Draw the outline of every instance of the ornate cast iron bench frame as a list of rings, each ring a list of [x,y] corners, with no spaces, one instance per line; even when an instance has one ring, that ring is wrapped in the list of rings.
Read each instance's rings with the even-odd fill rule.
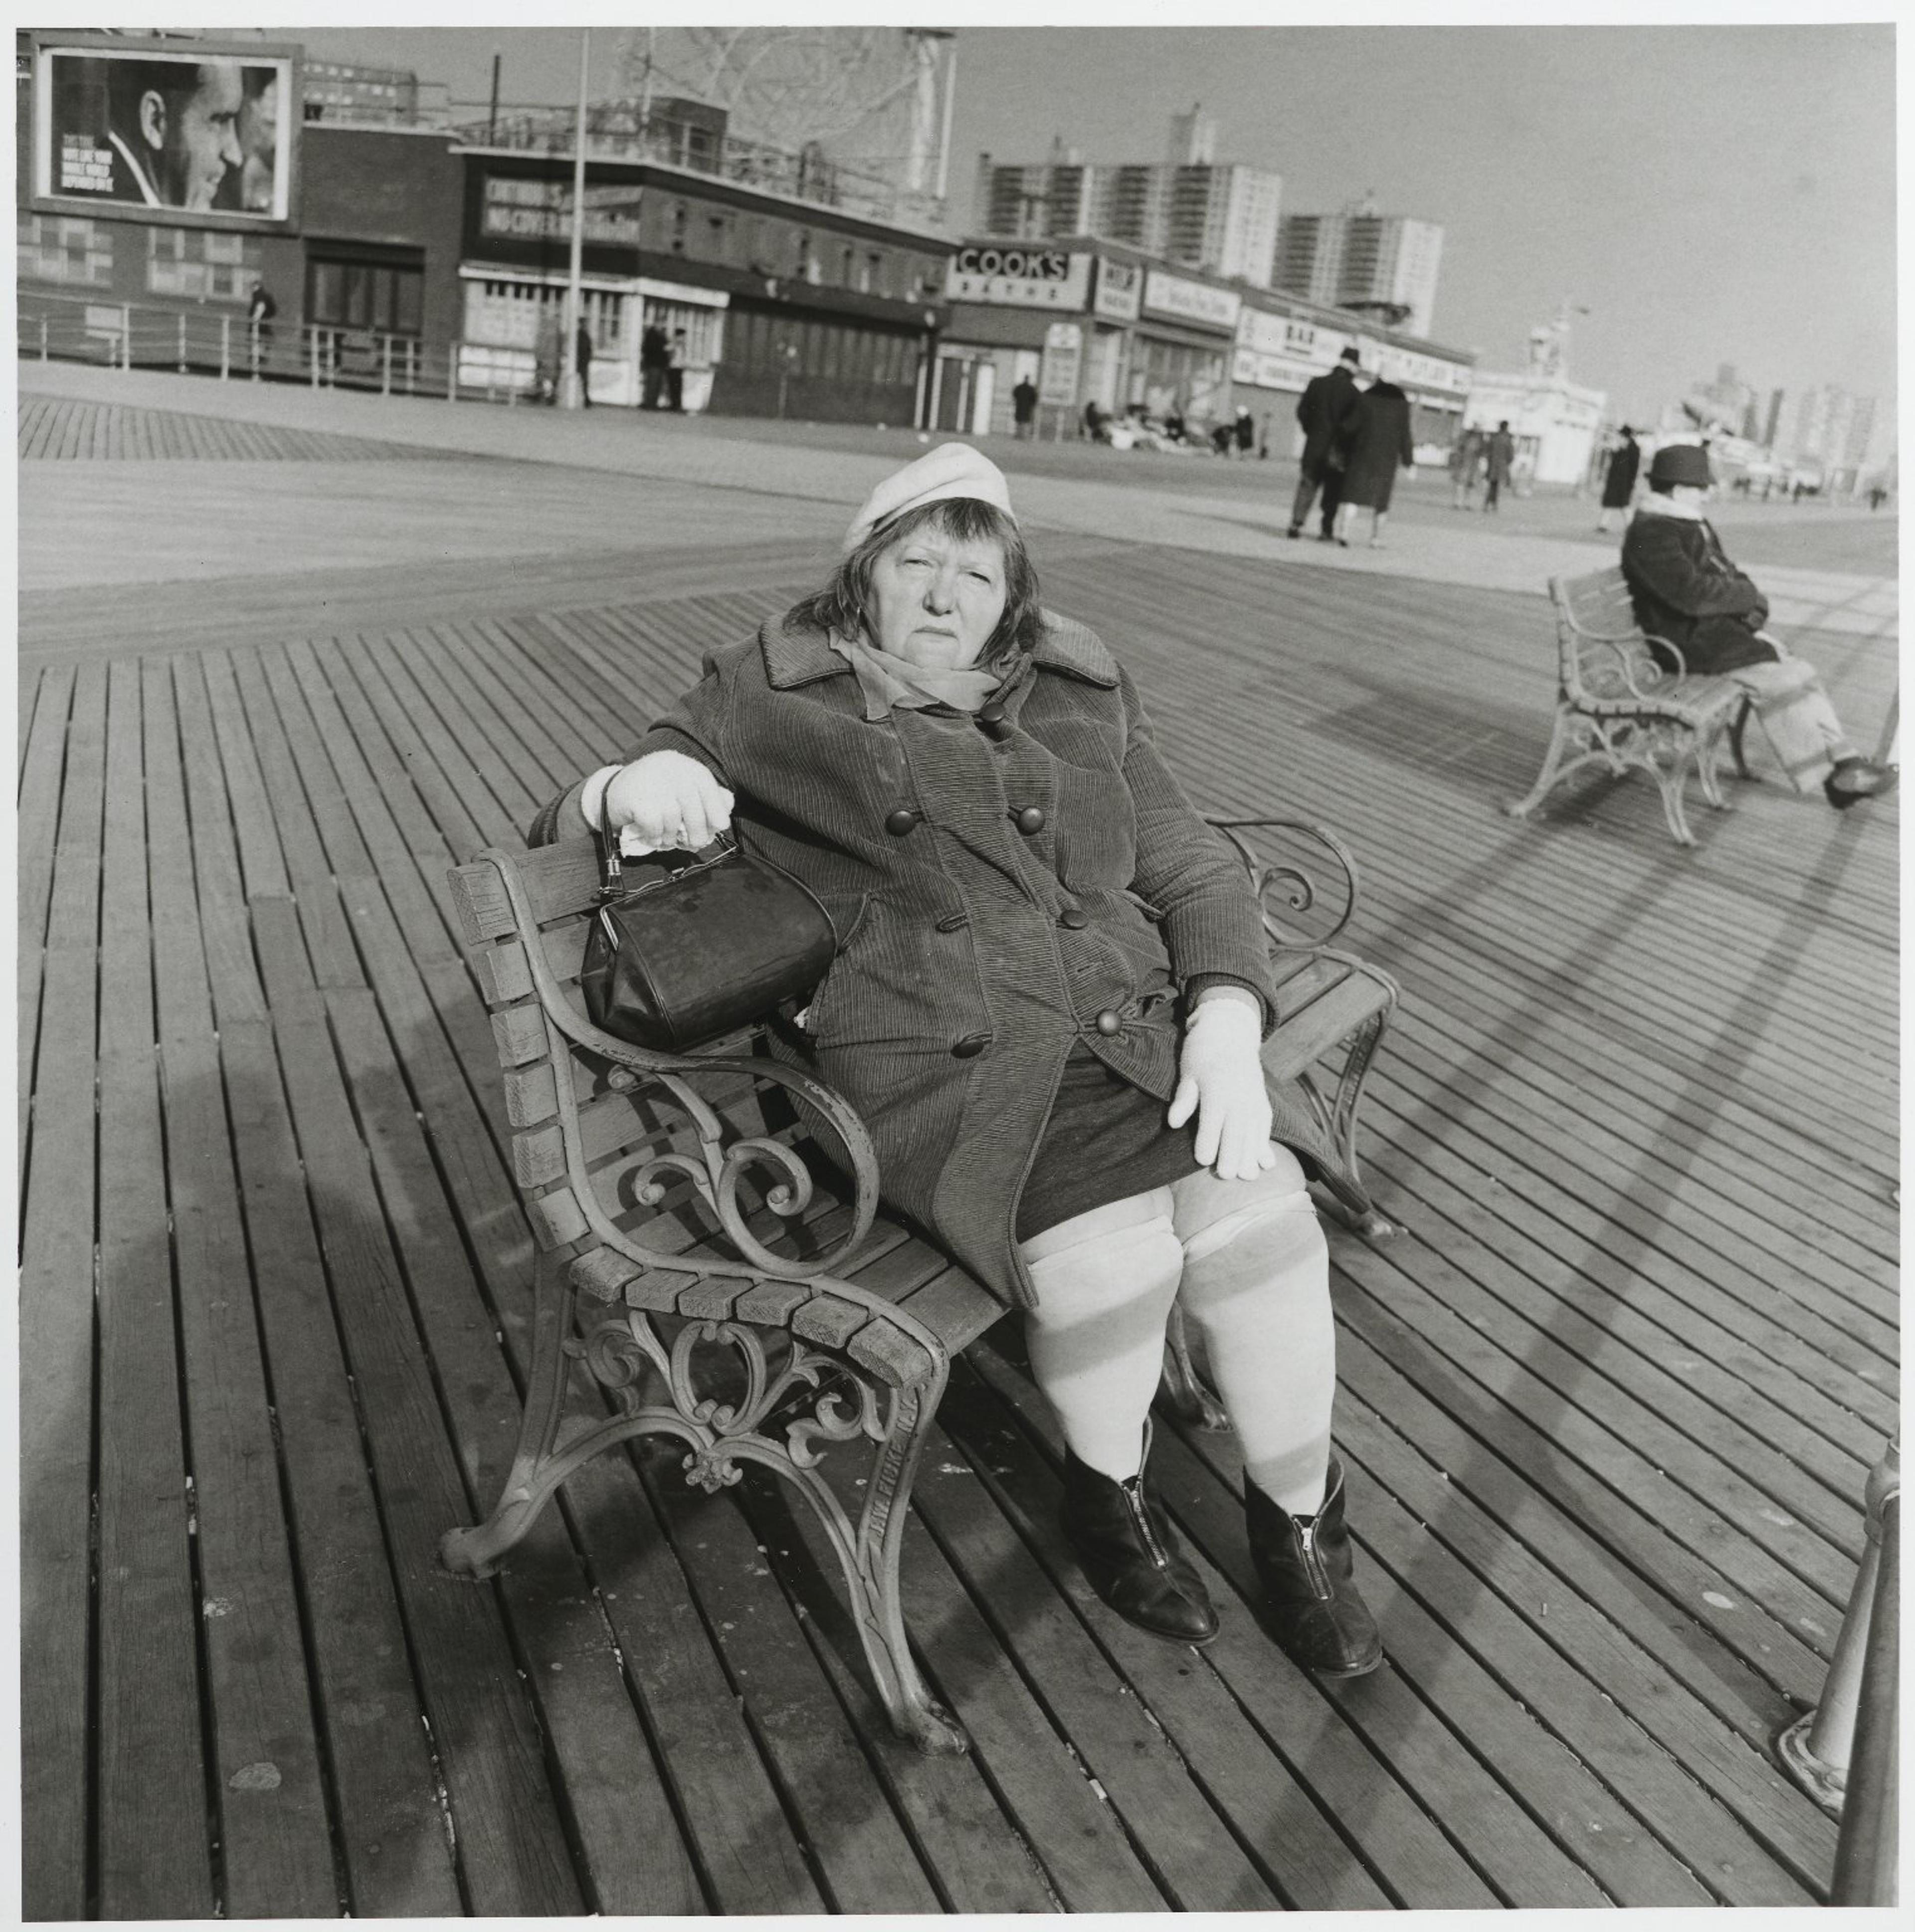
[[[1658,662],[1636,619],[1623,572],[1614,566],[1580,577],[1552,578],[1549,588],[1556,615],[1560,686],[1551,740],[1539,775],[1529,794],[1505,807],[1510,817],[1526,818],[1561,780],[1587,765],[1598,763],[1619,777],[1637,767],[1655,778],[1671,836],[1679,845],[1695,844],[1684,813],[1684,794],[1689,772],[1695,771],[1706,801],[1716,810],[1728,808],[1715,772],[1715,756],[1726,734],[1739,776],[1749,778],[1742,736],[1755,701],[1728,677],[1672,674]],[[1679,647],[1660,638],[1655,643],[1682,665]]]
[[[928,1750],[965,1749],[962,1732],[928,1691],[911,1652],[899,1603],[899,1560],[910,1487],[953,1358],[1006,1311],[983,1288],[881,1210],[876,1163],[865,1127],[848,1103],[808,1073],[740,1046],[677,1058],[648,1053],[598,1031],[585,1018],[576,981],[600,874],[593,841],[585,838],[520,854],[488,849],[450,878],[497,1046],[517,1179],[537,1244],[532,1356],[518,1449],[497,1507],[483,1525],[449,1532],[440,1553],[451,1570],[489,1576],[563,1482],[594,1455],[644,1433],[679,1438],[687,1480],[715,1492],[755,1462],[787,1478],[812,1506],[837,1558],[876,1688],[899,1734]],[[1284,820],[1212,820],[1244,858],[1262,902],[1279,988],[1279,1024],[1263,1054],[1273,1073],[1298,1078],[1337,1151],[1337,1169],[1321,1175],[1346,1221],[1373,1238],[1390,1232],[1359,1176],[1355,1142],[1363,1084],[1398,994],[1388,976],[1331,946],[1355,908],[1355,863],[1331,834]],[[1277,832],[1316,842],[1344,877],[1343,913],[1314,940],[1284,922],[1319,909],[1315,880],[1299,866],[1265,860],[1250,835]],[[1186,1414],[1221,1425],[1173,1323],[1166,1393]],[[822,1470],[827,1448],[861,1439],[875,1445],[860,1502],[848,1508]],[[566,1415],[575,1364],[612,1399]],[[1341,1063],[1329,1091],[1315,1070],[1341,1046]],[[812,1170],[820,1126],[838,1144]]]

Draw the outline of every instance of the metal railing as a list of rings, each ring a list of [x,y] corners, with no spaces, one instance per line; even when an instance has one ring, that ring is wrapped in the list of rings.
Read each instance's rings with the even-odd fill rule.
[[[212,375],[225,380],[301,382],[313,388],[512,404],[531,400],[539,392],[536,357],[531,350],[467,343],[428,344],[410,335],[314,324],[251,322],[242,314],[92,300],[86,297],[23,291],[19,299],[18,354],[26,360],[80,362],[121,369],[148,368]]]
[[[1867,1480],[1865,1550],[1817,1709],[1784,1730],[1776,1742],[1784,1768],[1820,1805],[1841,1818],[1829,1903],[1839,1906],[1888,1906],[1896,1903],[1898,1778],[1899,1442],[1892,1443]]]

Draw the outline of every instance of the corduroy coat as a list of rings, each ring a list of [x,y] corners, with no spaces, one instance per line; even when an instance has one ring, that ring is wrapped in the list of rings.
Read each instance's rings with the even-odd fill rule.
[[[1028,1306],[1031,1288],[1013,1236],[1018,1202],[1070,1051],[1079,1041],[1136,1086],[1167,1102],[1175,1086],[1181,1040],[1180,987],[1201,975],[1226,975],[1259,988],[1268,1030],[1274,1017],[1265,940],[1242,862],[1193,809],[1163,764],[1133,686],[1097,638],[1080,624],[1047,614],[1043,641],[1000,696],[1001,720],[949,711],[900,710],[867,722],[856,676],[821,632],[770,619],[755,640],[708,656],[703,679],[626,757],[673,748],[701,760],[734,793],[745,842],[809,886],[832,914],[840,950],[805,1014],[806,1049],[818,1074],[854,1106],[872,1135],[884,1195],[1009,1305]],[[1300,1092],[1275,1085],[1274,1136],[1313,1161],[1330,1158],[1327,1143]]]

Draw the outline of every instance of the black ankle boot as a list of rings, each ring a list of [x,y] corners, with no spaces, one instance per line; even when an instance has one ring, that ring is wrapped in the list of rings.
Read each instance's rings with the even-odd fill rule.
[[[1302,1669],[1337,1678],[1366,1674],[1381,1663],[1382,1652],[1376,1623],[1353,1581],[1353,1550],[1344,1516],[1343,1472],[1338,1460],[1331,1458],[1325,1500],[1313,1516],[1292,1517],[1246,1478],[1244,1490],[1249,1545],[1282,1648]]]
[[[1898,780],[1898,766],[1878,764],[1853,754],[1837,760],[1824,780],[1825,795],[1837,810],[1845,810],[1867,799],[1880,796],[1893,790]]]
[[[1067,1452],[1061,1520],[1064,1533],[1094,1591],[1111,1609],[1131,1624],[1156,1636],[1193,1646],[1207,1643],[1217,1635],[1220,1622],[1200,1577],[1179,1550],[1163,1509],[1145,1493],[1142,1474],[1121,1483],[1092,1468]]]

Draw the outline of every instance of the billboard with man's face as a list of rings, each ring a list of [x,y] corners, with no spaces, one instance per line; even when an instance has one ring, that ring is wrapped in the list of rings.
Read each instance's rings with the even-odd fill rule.
[[[231,44],[102,44],[77,40],[71,44],[43,41],[36,50],[35,197],[65,206],[97,206],[115,214],[230,218],[236,224],[287,222],[291,217],[294,139],[300,120],[293,55],[276,50],[236,50]]]

